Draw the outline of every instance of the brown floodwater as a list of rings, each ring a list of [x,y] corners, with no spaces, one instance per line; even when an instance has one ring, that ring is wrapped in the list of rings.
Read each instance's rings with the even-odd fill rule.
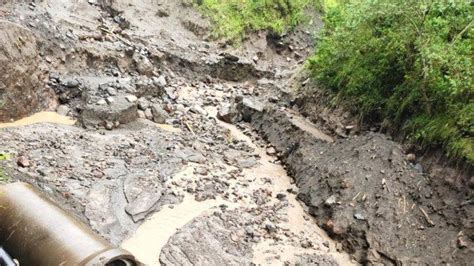
[[[77,121],[69,117],[60,115],[55,112],[48,112],[40,112],[32,115],[28,117],[23,118],[16,121],[4,123],[0,123],[0,128],[6,128],[19,127],[33,124],[42,123],[50,123],[68,125],[74,125]]]

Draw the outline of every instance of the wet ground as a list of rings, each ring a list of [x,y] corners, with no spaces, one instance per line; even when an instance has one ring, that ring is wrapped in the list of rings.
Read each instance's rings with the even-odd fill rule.
[[[368,262],[390,264],[405,262],[464,262],[472,256],[471,235],[472,202],[462,205],[452,223],[437,216],[441,205],[427,205],[433,199],[440,200],[441,196],[429,191],[430,185],[420,187],[425,177],[405,156],[399,145],[380,134],[369,134],[346,139],[311,122],[290,105],[288,98],[291,78],[312,50],[311,41],[321,25],[316,22],[312,28],[298,29],[294,34],[275,40],[262,33],[252,36],[237,48],[207,39],[210,23],[185,1],[105,1],[45,1],[5,1],[0,9],[2,18],[24,26],[35,35],[45,91],[54,91],[53,106],[24,119],[0,124],[0,152],[10,155],[8,160],[0,161],[10,182],[23,180],[34,184],[109,241],[130,251],[147,265],[247,265],[253,263],[260,265],[347,265]],[[453,210],[471,194],[467,191],[446,204],[445,212]],[[440,229],[439,238],[448,239],[448,246],[440,239],[430,242]],[[50,95],[42,93],[39,98]],[[415,196],[420,191],[422,198]]]

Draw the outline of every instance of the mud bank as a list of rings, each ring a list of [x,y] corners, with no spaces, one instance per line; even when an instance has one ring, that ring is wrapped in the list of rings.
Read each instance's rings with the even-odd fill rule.
[[[328,233],[343,244],[344,249],[350,253],[361,263],[408,264],[437,264],[452,263],[466,265],[474,258],[472,240],[474,207],[471,201],[472,189],[467,186],[456,187],[448,181],[431,174],[424,173],[420,166],[408,162],[400,145],[377,133],[369,133],[329,142],[294,121],[299,114],[283,109],[269,107],[262,112],[253,114],[251,124],[280,152],[280,158],[285,162],[299,189],[298,197],[309,206],[309,212]]]

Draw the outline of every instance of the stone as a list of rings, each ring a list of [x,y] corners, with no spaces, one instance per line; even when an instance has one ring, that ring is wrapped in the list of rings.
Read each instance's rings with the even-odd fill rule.
[[[277,153],[275,148],[274,147],[270,147],[266,149],[266,153],[269,155],[275,155]]]
[[[153,120],[153,116],[151,108],[147,108],[144,112],[145,116],[146,119]]]
[[[159,76],[158,78],[154,77],[153,78],[153,83],[157,86],[162,89],[166,87],[167,85],[167,81],[165,76],[163,75]]]
[[[409,153],[409,155],[408,153],[406,157],[407,161],[408,161],[412,163],[416,162],[416,155],[412,153]]]
[[[241,99],[237,106],[238,111],[241,116],[242,120],[246,122],[251,122],[251,119],[254,114],[263,112],[264,108],[264,104],[255,99],[248,97],[246,97]]]
[[[83,107],[79,117],[79,121],[83,126],[87,128],[100,126],[104,125],[105,121],[116,121],[122,124],[126,124],[133,121],[137,119],[138,115],[137,110],[137,105],[128,101],[125,97],[121,96],[116,96],[114,104],[110,105],[102,105],[88,104]]]
[[[276,196],[277,199],[281,201],[286,201],[287,199],[287,195],[282,193],[278,193]]]
[[[21,167],[26,168],[30,166],[30,162],[25,156],[21,156],[17,158],[17,165]]]
[[[125,98],[131,103],[135,103],[138,99],[135,95],[127,95]]]
[[[269,222],[270,223],[266,223],[265,225],[265,229],[270,233],[273,233],[277,232],[277,228],[274,224]]]
[[[114,127],[114,123],[109,121],[106,121],[105,124],[105,129],[110,130],[112,130]]]
[[[194,113],[203,115],[203,116],[207,115],[207,111],[203,109],[200,105],[194,104],[196,105],[193,105],[190,109],[190,111]]]
[[[107,96],[106,101],[108,104],[113,104],[115,101],[113,97],[108,97]]]
[[[218,111],[217,118],[227,123],[232,123],[237,114],[233,107],[229,104],[228,103],[226,104],[221,105]]]
[[[142,97],[138,99],[138,108],[143,111],[145,111],[150,105],[149,101],[146,98]]]
[[[115,88],[111,87],[107,87],[107,93],[111,96],[116,96],[117,94],[117,90]]]
[[[330,206],[336,203],[336,197],[335,195],[331,195],[330,197],[326,199],[325,204],[325,205]]]
[[[154,68],[153,64],[151,62],[146,56],[136,53],[135,53],[133,57],[134,62],[136,66],[136,68],[139,74],[147,76],[151,76],[153,74]]]
[[[360,212],[356,212],[354,215],[354,218],[358,220],[364,221],[365,220],[365,216],[361,213]]]
[[[152,104],[151,110],[153,117],[153,121],[156,123],[162,124],[166,123],[166,119],[170,118],[169,117],[168,113],[164,110],[160,104],[154,104],[153,106]]]
[[[104,99],[101,99],[97,101],[96,104],[99,105],[106,105],[107,103],[108,102]]]
[[[66,116],[69,114],[70,110],[70,108],[66,105],[62,105],[58,106],[58,107],[56,111],[59,115]]]

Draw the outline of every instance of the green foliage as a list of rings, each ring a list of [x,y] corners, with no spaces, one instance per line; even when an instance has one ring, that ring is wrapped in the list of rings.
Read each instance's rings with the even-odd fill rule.
[[[240,41],[248,31],[263,30],[270,30],[278,34],[281,34],[299,24],[304,18],[304,9],[310,4],[314,4],[316,0],[203,0],[198,2],[202,11],[212,19],[214,26],[214,38],[226,38],[232,41]]]
[[[10,179],[8,177],[4,172],[1,166],[0,167],[0,182],[6,182]],[[0,161],[4,160],[8,160],[10,157],[10,155],[6,153],[1,153],[0,151]]]
[[[418,141],[425,146],[442,145],[450,156],[467,159],[470,163],[474,163],[474,92],[472,71],[473,63],[473,32],[474,6],[470,1],[426,0],[422,1],[392,0],[353,0],[343,4],[336,5],[326,10],[325,20],[326,26],[316,53],[309,61],[310,68],[321,84],[336,93],[337,97],[351,106],[365,119],[374,122],[383,122],[393,128],[400,128],[414,140]]]

